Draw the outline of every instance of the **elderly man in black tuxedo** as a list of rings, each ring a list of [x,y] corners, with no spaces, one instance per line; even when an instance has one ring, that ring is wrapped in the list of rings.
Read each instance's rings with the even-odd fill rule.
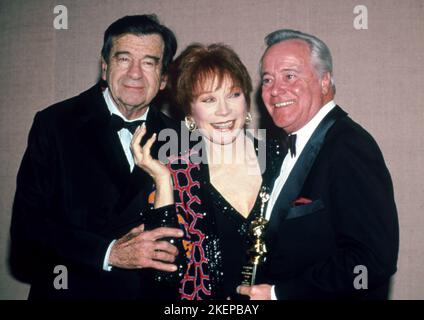
[[[275,182],[266,213],[269,223],[266,231],[265,240],[268,250],[268,258],[260,270],[257,285],[238,287],[239,292],[253,299],[387,299],[389,280],[396,270],[398,250],[398,222],[391,178],[378,145],[367,131],[348,117],[346,112],[334,103],[335,88],[332,76],[332,61],[329,49],[322,41],[311,35],[292,30],[277,30],[266,37],[267,48],[261,60],[262,88],[262,99],[275,124],[287,133],[288,151],[283,161],[280,174]]]
[[[153,269],[170,272],[176,270],[174,263],[178,248],[161,238],[182,236],[182,231],[176,228],[157,228],[153,230],[143,223],[145,214],[154,208],[154,203],[149,203],[149,194],[153,200],[153,178],[134,165],[130,145],[134,129],[143,122],[147,130],[146,138],[166,128],[177,128],[174,122],[156,109],[152,102],[158,93],[166,85],[166,69],[175,54],[177,45],[173,32],[159,23],[155,15],[125,16],[114,22],[105,32],[102,53],[102,81],[80,95],[54,105],[36,114],[29,136],[28,145],[18,174],[11,229],[12,248],[11,253],[12,266],[31,283],[29,299],[133,299],[155,297],[153,293],[157,288],[149,272]],[[66,288],[55,286],[55,268],[58,264],[66,267]],[[157,156],[159,144],[153,150],[152,154]]]

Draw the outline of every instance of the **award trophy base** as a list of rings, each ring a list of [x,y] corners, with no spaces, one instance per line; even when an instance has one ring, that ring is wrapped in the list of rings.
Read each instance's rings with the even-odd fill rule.
[[[254,285],[255,281],[256,271],[256,267],[258,266],[252,265],[244,265],[242,271],[242,285],[250,286]]]

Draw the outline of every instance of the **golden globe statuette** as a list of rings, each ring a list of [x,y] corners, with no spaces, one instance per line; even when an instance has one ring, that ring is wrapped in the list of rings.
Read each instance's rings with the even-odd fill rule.
[[[265,205],[269,199],[270,195],[271,194],[267,193],[265,187],[262,187],[260,194],[261,202],[260,217],[252,222],[250,227],[249,234],[252,240],[252,245],[247,252],[249,259],[248,263],[243,267],[242,272],[242,278],[243,276],[242,284],[245,285],[251,286],[255,284],[256,274],[258,266],[265,260],[265,255],[267,251],[264,239],[264,234],[266,226],[268,222],[264,217],[265,209]]]

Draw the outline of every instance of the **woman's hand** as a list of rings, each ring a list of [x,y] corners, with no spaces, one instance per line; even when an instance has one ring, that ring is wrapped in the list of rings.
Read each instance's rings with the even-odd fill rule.
[[[175,203],[174,202],[173,191],[173,187],[171,175],[167,167],[158,160],[153,158],[151,155],[151,148],[156,139],[156,133],[149,138],[143,147],[139,143],[147,131],[144,122],[134,133],[131,143],[131,150],[135,164],[150,175],[153,179],[156,186],[156,191],[155,195],[154,208],[158,208]]]
[[[166,166],[162,164],[159,160],[155,159],[151,156],[151,148],[153,144],[156,140],[156,133],[153,134],[151,138],[149,138],[143,147],[140,144],[141,140],[146,133],[146,127],[144,123],[138,127],[134,133],[131,143],[130,147],[133,157],[135,164],[150,175],[155,182],[165,179],[163,180],[169,179],[170,173]]]

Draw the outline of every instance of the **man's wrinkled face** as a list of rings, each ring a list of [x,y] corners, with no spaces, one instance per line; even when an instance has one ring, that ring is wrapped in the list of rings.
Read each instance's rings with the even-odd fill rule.
[[[108,86],[112,97],[119,110],[125,115],[130,114],[134,115],[134,117],[142,115],[157,93],[165,87],[166,81],[162,75],[162,68],[164,45],[163,41],[160,35],[156,34],[138,36],[131,34],[125,34],[113,39],[113,45],[109,57],[109,61],[102,60],[102,78],[108,82]]]
[[[261,74],[262,76],[262,98],[267,109],[275,124],[289,133],[299,130],[309,122],[324,104],[324,99],[328,92],[330,84],[330,76],[327,72],[321,79],[317,74],[311,60],[311,55],[309,46],[306,42],[299,40],[288,40],[275,44],[268,48],[263,57]]]

